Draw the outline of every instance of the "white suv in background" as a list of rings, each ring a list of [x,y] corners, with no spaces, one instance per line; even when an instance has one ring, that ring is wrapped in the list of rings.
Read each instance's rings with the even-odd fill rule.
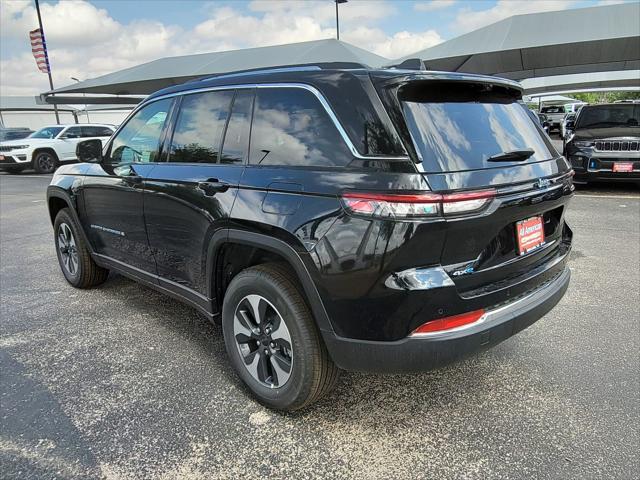
[[[23,139],[0,142],[0,171],[6,171],[10,173],[17,173],[28,168],[32,168],[39,173],[53,173],[60,164],[77,161],[76,154],[76,145],[81,141],[94,138],[99,139],[104,143],[115,131],[115,126],[102,124],[74,124],[70,125],[54,125],[44,127]]]

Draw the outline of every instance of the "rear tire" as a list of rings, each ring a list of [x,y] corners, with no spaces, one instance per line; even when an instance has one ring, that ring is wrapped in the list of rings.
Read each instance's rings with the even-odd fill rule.
[[[331,360],[311,313],[301,293],[295,286],[297,282],[293,274],[285,267],[279,264],[270,263],[249,268],[239,273],[231,282],[225,295],[222,314],[222,322],[225,344],[232,366],[247,387],[260,402],[271,408],[288,411],[301,409],[315,402],[328,393],[337,383],[340,371]]]
[[[54,222],[54,239],[56,251],[61,270],[67,281],[74,287],[84,289],[93,287],[103,283],[107,278],[110,271],[99,266],[93,261],[87,246],[80,233],[79,227],[67,208],[59,210]]]
[[[48,174],[52,173],[57,169],[58,165],[58,159],[54,152],[47,151],[42,151],[35,154],[33,161],[33,166],[35,171],[40,174]]]

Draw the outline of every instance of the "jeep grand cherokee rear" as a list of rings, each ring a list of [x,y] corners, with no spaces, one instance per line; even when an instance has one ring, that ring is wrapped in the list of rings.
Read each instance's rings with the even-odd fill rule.
[[[473,76],[418,75],[377,72],[371,77],[424,183],[406,178],[402,187],[381,192],[362,188],[345,190],[341,198],[345,212],[323,238],[315,250],[325,301],[336,334],[328,339],[334,361],[343,368],[372,371],[414,371],[441,365],[475,350],[492,346],[535,322],[557,303],[567,288],[570,274],[566,262],[571,246],[572,232],[563,220],[573,188],[571,178],[573,171],[517,101],[521,95],[516,85]]]
[[[77,154],[84,164],[59,169],[47,191],[59,263],[67,281],[80,289],[105,282],[109,270],[120,272],[189,304],[211,318],[221,320],[226,349],[236,373],[260,401],[276,409],[295,410],[314,402],[336,385],[339,368],[383,372],[417,371],[433,368],[498,343],[539,319],[561,299],[570,279],[566,264],[572,236],[563,219],[572,190],[571,169],[520,104],[521,90],[515,82],[482,76],[388,70],[337,69],[333,66],[240,73],[191,82],[156,93],[141,103],[102,149],[98,141],[80,143]]]

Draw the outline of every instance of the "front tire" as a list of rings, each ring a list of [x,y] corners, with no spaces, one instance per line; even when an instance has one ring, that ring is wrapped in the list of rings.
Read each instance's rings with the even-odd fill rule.
[[[47,151],[37,152],[33,161],[34,170],[40,174],[49,174],[53,173],[56,169],[58,165],[58,159],[56,155],[52,152]]]
[[[57,256],[64,277],[73,287],[85,289],[93,287],[105,282],[110,271],[97,265],[92,258],[85,242],[80,234],[79,227],[66,207],[58,212],[54,222],[54,238]]]
[[[244,270],[232,280],[225,295],[222,316],[223,333],[227,352],[234,370],[257,399],[269,407],[280,410],[293,411],[306,407],[328,393],[337,383],[339,371],[329,356],[308,306],[297,288],[293,275],[284,267],[278,264],[265,264]]]

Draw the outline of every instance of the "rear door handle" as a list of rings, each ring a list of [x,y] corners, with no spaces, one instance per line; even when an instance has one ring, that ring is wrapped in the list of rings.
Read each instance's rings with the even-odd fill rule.
[[[219,192],[226,192],[229,188],[229,184],[222,182],[218,181],[218,179],[209,179],[205,181],[199,182],[198,181],[197,188],[203,192],[205,196],[212,196]]]

